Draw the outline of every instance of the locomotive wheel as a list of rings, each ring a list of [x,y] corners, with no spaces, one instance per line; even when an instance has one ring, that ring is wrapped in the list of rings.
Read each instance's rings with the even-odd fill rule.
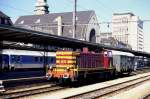
[[[58,81],[59,83],[63,83],[63,78],[59,78]]]
[[[112,78],[110,79],[114,79],[116,76],[116,70],[113,70],[111,73],[110,77]]]
[[[104,75],[105,79],[108,80],[110,79],[110,74],[112,73],[108,72],[105,72]]]
[[[132,71],[130,70],[128,70],[127,74],[130,75]]]
[[[11,67],[10,71],[14,71],[15,69],[15,67]]]
[[[67,79],[63,79],[63,83],[65,86],[69,86],[72,85],[71,79],[69,78]]]
[[[80,81],[76,81],[78,80],[71,82],[71,86],[74,87],[79,87],[80,85]]]

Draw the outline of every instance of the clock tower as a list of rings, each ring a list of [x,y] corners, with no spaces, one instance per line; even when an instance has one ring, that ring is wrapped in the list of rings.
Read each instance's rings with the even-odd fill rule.
[[[34,11],[36,15],[48,14],[49,12],[48,7],[49,9],[48,3],[47,5],[47,0],[37,0],[36,5],[35,4],[36,9]]]

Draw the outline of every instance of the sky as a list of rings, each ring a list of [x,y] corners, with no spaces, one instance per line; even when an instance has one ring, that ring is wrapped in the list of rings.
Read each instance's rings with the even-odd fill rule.
[[[94,10],[98,18],[99,22],[110,22],[112,18],[113,13],[118,13],[118,12],[122,13],[127,12],[131,12],[140,17],[141,20],[150,20],[150,15],[149,10],[150,12],[150,5],[149,7],[150,1],[150,0],[77,0],[77,9],[78,11],[87,10]],[[20,16],[26,15],[30,15],[34,14],[34,12],[36,0],[0,0],[0,10],[7,14],[9,16],[10,16],[13,22]],[[46,0],[48,1],[49,9],[50,13],[67,12],[73,11],[73,1],[75,0]],[[150,27],[150,21],[146,22],[144,22],[144,46],[145,44],[144,49],[145,51],[150,52]],[[105,32],[110,31],[110,28],[106,28],[106,26],[108,25],[104,24],[100,27],[102,27],[102,32]]]

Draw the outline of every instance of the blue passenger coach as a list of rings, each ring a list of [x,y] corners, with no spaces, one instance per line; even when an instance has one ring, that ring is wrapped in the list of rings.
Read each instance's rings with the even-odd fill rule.
[[[56,56],[55,52],[46,52],[34,51],[19,50],[5,49],[1,51],[0,58],[0,70],[10,70],[25,69],[40,69],[44,68],[44,64],[46,64],[50,66],[55,64],[56,62]]]

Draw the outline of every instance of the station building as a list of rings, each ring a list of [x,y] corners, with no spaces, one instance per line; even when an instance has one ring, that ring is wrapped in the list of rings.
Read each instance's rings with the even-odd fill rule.
[[[49,13],[48,7],[49,9],[49,7],[46,0],[37,0],[34,12],[35,12],[35,15],[31,15],[21,16],[17,19],[14,25],[19,27],[29,29],[43,32],[55,35],[62,36],[66,37],[73,38],[73,30],[72,32],[73,25],[72,27],[73,21],[73,12],[54,13]],[[90,11],[77,11],[76,20],[77,25],[76,26],[76,34],[75,39],[76,39],[93,42],[94,43],[98,43],[100,42],[98,37],[99,37],[100,32],[100,28],[99,24],[95,24],[98,23],[98,20],[94,11],[92,10],[88,10]]]
[[[0,12],[0,24],[7,25],[12,25],[12,22],[9,16],[8,16],[1,11]]]

